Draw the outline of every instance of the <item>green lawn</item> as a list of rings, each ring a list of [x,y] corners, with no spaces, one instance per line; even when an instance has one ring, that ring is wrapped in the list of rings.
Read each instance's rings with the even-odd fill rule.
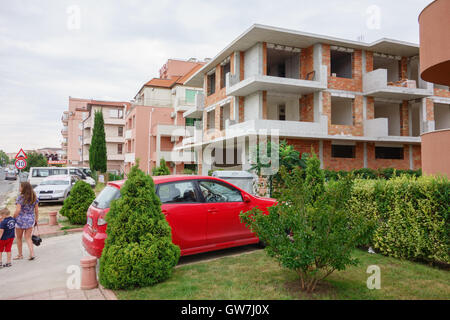
[[[115,291],[119,299],[264,299],[418,299],[450,299],[450,273],[447,271],[412,262],[386,257],[379,254],[369,254],[360,250],[355,250],[354,254],[361,262],[358,266],[349,268],[344,271],[337,271],[327,278],[322,285],[318,285],[316,293],[309,295],[300,292],[298,280],[294,272],[282,268],[272,259],[267,256],[262,249],[251,253],[233,257],[227,257],[216,260],[176,268],[171,278],[164,282],[151,287],[126,291]],[[378,265],[381,270],[381,290],[369,290],[366,286],[366,282],[369,275],[366,271],[369,265]]]

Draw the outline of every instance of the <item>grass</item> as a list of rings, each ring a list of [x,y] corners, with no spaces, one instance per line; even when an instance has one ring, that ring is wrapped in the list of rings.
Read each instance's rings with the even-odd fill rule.
[[[106,185],[103,183],[99,183],[101,182],[97,183],[94,189],[95,194],[97,195],[104,189]]]
[[[360,261],[360,265],[349,267],[343,271],[337,271],[330,275],[322,284],[318,286],[315,293],[311,295],[300,292],[299,282],[295,272],[282,268],[261,249],[252,253],[189,265],[181,266],[175,269],[171,278],[166,281],[155,286],[125,291],[121,290],[116,291],[118,298],[135,300],[150,299],[241,299],[245,300],[276,299],[362,299],[366,300],[381,299],[450,299],[450,275],[448,271],[435,268],[425,265],[383,256],[379,254],[369,254],[361,250],[355,250],[354,254]],[[371,275],[366,272],[368,265],[378,265],[381,270],[381,290],[369,290],[366,285],[367,278]]]
[[[62,230],[66,230],[80,228],[84,227],[84,224],[80,225],[76,224],[71,224],[67,218],[65,217],[58,219],[59,224],[62,226],[61,229]]]

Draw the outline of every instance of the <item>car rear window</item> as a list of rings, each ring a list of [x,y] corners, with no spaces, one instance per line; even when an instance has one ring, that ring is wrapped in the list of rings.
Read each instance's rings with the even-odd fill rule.
[[[100,193],[93,202],[93,206],[100,209],[105,209],[110,207],[110,203],[114,200],[120,198],[120,190],[114,187],[110,186],[106,186]]]

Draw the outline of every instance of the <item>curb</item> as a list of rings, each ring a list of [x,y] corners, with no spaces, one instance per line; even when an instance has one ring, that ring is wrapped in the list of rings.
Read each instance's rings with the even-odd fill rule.
[[[117,297],[113,291],[105,288],[99,283],[98,287],[101,293],[102,293],[106,300],[118,300],[118,298]]]

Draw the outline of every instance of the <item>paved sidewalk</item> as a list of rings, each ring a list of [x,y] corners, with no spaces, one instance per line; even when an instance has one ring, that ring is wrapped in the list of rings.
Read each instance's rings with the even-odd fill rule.
[[[117,300],[115,294],[111,291],[101,287],[102,288],[98,288],[90,290],[73,290],[65,288],[58,288],[44,291],[36,293],[15,298],[11,298],[10,300]]]

